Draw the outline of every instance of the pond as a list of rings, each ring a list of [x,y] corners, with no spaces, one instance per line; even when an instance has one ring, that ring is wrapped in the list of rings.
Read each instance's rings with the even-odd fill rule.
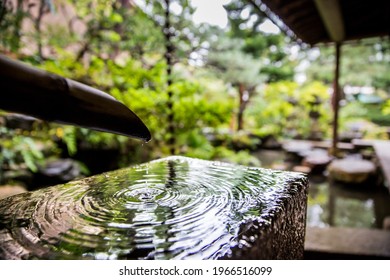
[[[390,195],[388,190],[383,186],[366,185],[362,186],[353,186],[332,182],[323,175],[309,175],[309,179],[310,185],[309,190],[307,216],[307,226],[320,227],[327,227],[331,226],[338,227],[380,228],[383,228],[383,222],[385,217],[390,216]],[[294,163],[290,161],[284,151],[274,150],[260,150],[253,154],[261,161],[263,168],[276,168],[284,166],[290,169]]]

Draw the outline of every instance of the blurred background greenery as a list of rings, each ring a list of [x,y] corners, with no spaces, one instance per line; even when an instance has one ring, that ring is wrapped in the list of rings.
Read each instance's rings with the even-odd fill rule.
[[[107,92],[125,104],[143,120],[152,133],[152,141],[144,143],[121,136],[70,126],[66,126],[13,116],[6,112],[1,112],[0,145],[0,180],[4,183],[25,176],[19,172],[36,173],[51,160],[69,158],[77,162],[80,171],[77,176],[89,175],[173,154],[259,166],[262,162],[251,154],[271,137],[277,141],[284,139],[330,139],[332,117],[331,95],[334,61],[333,49],[325,45],[314,48],[298,44],[281,32],[268,32],[260,27],[268,18],[246,0],[229,1],[224,7],[228,17],[228,25],[224,27],[203,23],[196,23],[192,19],[196,9],[190,0],[157,0],[153,1],[109,0],[0,0],[0,53],[46,70],[87,84]],[[359,132],[362,138],[388,139],[388,128],[390,124],[390,109],[389,42],[370,39],[358,45],[343,45],[341,79],[344,95],[340,118],[341,132]]]

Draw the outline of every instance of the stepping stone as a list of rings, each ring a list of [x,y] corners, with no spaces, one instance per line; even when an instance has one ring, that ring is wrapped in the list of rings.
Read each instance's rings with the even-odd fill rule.
[[[300,172],[308,174],[312,172],[310,171],[312,171],[310,167],[306,166],[305,166],[297,165],[299,166],[294,166],[293,169],[294,172]]]
[[[270,136],[263,138],[261,144],[261,148],[266,149],[279,149],[283,146],[282,145],[274,136],[270,135]]]
[[[0,186],[0,200],[10,196],[16,195],[22,193],[27,192],[27,189],[22,186],[16,185],[2,185],[4,186]]]
[[[278,170],[288,170],[288,165],[285,163],[275,163],[271,165],[271,169]]]
[[[354,184],[358,184],[363,183],[372,178],[372,177],[376,172],[376,166],[371,161],[355,158],[344,158],[346,159],[335,160],[328,166],[329,176],[334,179],[342,182]]]
[[[336,228],[332,227],[328,228],[324,228],[308,227],[306,231],[305,250],[305,259],[390,259],[390,231],[376,229],[354,228]]]
[[[35,118],[28,116],[20,114],[7,114],[4,118],[5,122],[5,126],[12,129],[20,129],[28,131],[32,131],[35,123],[39,122],[39,120]]]
[[[384,218],[383,223],[383,229],[390,231],[390,216],[388,216]]]
[[[290,140],[292,141],[287,141],[287,142],[283,144],[283,148],[287,153],[295,155],[301,157],[308,152],[313,149],[313,144],[309,141],[303,141],[297,140],[299,141]]]
[[[39,166],[38,171],[35,177],[35,184],[41,186],[49,186],[49,185],[65,183],[69,181],[73,180],[81,176],[81,169],[78,163],[71,159],[56,159],[54,160],[48,160],[44,165]]]
[[[94,176],[80,180],[7,198],[0,201],[0,259],[299,259],[303,258],[308,180],[304,174],[251,167],[179,157],[171,157]]]
[[[324,171],[328,165],[333,159],[334,158],[327,153],[329,152],[319,149],[315,149],[305,155],[307,156],[302,160],[302,165],[309,167],[313,173],[320,173]]]

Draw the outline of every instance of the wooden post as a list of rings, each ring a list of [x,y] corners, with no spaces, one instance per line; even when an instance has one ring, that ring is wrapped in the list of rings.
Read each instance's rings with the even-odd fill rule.
[[[336,41],[335,50],[336,52],[335,71],[333,90],[333,114],[334,112],[333,121],[333,137],[331,154],[336,156],[337,152],[338,132],[338,118],[339,112],[340,90],[339,82],[340,70],[340,55],[341,43],[337,42]]]
[[[174,48],[172,38],[173,40],[172,24],[170,18],[171,14],[170,9],[171,0],[165,0],[165,19],[163,31],[165,38],[165,48],[166,48],[164,56],[166,61],[167,66],[166,70],[167,76],[167,89],[168,99],[167,103],[168,111],[168,125],[167,132],[169,135],[167,142],[171,156],[175,154],[175,127],[174,123],[173,100],[173,92],[171,87],[173,83],[172,73],[173,69],[173,63],[174,65],[173,58]]]

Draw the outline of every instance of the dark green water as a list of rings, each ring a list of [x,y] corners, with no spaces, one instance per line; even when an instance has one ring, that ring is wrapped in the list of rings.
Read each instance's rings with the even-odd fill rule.
[[[0,201],[0,258],[45,259],[212,259],[229,255],[233,247],[244,246],[250,239],[254,242],[255,236],[244,237],[243,225],[248,221],[256,221],[256,225],[269,225],[277,215],[282,220],[284,216],[302,233],[290,232],[303,242],[303,215],[297,221],[295,213],[285,213],[286,201],[293,197],[289,203],[289,209],[305,210],[306,191],[307,179],[303,174],[277,171],[176,157],[170,158],[95,176],[86,179],[15,196]]]

